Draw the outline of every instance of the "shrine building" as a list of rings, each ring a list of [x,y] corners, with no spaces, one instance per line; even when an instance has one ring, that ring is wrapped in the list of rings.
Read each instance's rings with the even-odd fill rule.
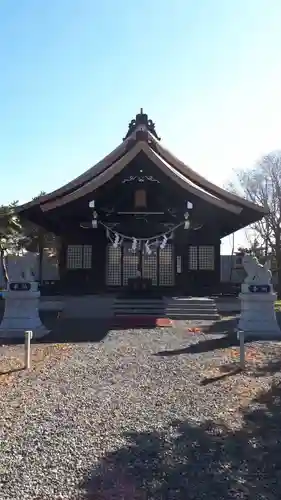
[[[262,218],[266,213],[266,209],[250,202],[215,185],[197,173],[166,149],[156,131],[154,122],[142,110],[131,123],[123,140],[114,150],[87,171],[59,189],[21,206],[19,210],[22,217],[55,234],[60,240],[58,259],[59,281],[56,285],[62,294],[96,294],[117,292],[130,288],[136,281],[146,290],[156,290],[163,294],[202,295],[217,293],[220,283],[220,246],[222,238]]]

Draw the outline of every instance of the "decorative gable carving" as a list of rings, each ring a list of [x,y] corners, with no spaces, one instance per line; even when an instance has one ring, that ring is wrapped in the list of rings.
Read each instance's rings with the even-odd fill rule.
[[[136,118],[132,120],[129,124],[128,131],[126,135],[123,140],[125,140],[126,139],[136,131],[138,131],[143,134],[145,131],[149,131],[157,140],[160,140],[160,138],[157,134],[155,128],[155,123],[150,119],[148,119],[148,115],[144,113],[143,114],[143,109],[141,107],[140,113],[136,115]],[[139,139],[137,140],[145,140],[143,139],[137,138]]]

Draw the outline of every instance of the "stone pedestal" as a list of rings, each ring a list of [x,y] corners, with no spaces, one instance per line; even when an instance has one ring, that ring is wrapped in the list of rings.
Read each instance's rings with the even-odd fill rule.
[[[258,337],[263,339],[276,338],[281,338],[281,332],[277,323],[274,305],[276,299],[276,295],[271,284],[267,285],[256,285],[242,284],[239,297],[241,301],[241,314],[237,329],[243,330],[245,334],[245,338],[251,336]]]
[[[39,338],[49,333],[49,332],[42,323],[39,316],[39,305],[40,291],[38,291],[38,282],[9,282],[7,290],[3,291],[2,295],[5,300],[5,308],[3,318],[0,327],[0,337],[5,338],[24,338],[24,332],[27,330],[32,330],[34,339]]]

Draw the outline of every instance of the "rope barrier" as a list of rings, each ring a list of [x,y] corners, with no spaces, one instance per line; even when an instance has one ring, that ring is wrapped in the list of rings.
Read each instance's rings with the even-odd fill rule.
[[[108,232],[118,236],[124,240],[135,241],[133,240],[151,242],[158,240],[160,238],[164,238],[165,235],[166,237],[171,234],[177,229],[182,226],[187,222],[185,221],[180,223],[168,231],[156,235],[148,238],[139,238],[128,236],[112,229],[109,227],[104,223],[100,221],[99,220],[99,224],[101,224]]]

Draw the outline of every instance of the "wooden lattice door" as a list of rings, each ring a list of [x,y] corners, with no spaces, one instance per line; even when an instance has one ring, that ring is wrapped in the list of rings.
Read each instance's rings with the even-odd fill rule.
[[[159,286],[166,287],[174,286],[175,282],[174,256],[173,253],[173,244],[167,244],[164,249],[159,248]]]
[[[131,242],[126,242],[120,247],[114,248],[112,244],[108,244],[107,251],[106,286],[128,286],[128,279],[136,277],[139,271],[141,271],[141,276],[146,279],[150,279],[153,286],[167,287],[174,286],[175,281],[174,257],[172,244],[167,244],[164,249],[154,249],[150,255],[147,254],[144,245],[133,253]]]
[[[132,250],[132,246],[131,242],[125,242],[122,249],[123,251],[123,261],[122,265],[123,273],[123,286],[127,286],[128,284],[128,279],[130,278],[134,278],[137,276],[137,272],[139,268],[139,253],[138,251],[134,252]]]
[[[122,256],[120,247],[114,248],[112,244],[107,245],[107,254],[106,277],[106,286],[121,286],[122,271],[121,264],[121,256]]]

